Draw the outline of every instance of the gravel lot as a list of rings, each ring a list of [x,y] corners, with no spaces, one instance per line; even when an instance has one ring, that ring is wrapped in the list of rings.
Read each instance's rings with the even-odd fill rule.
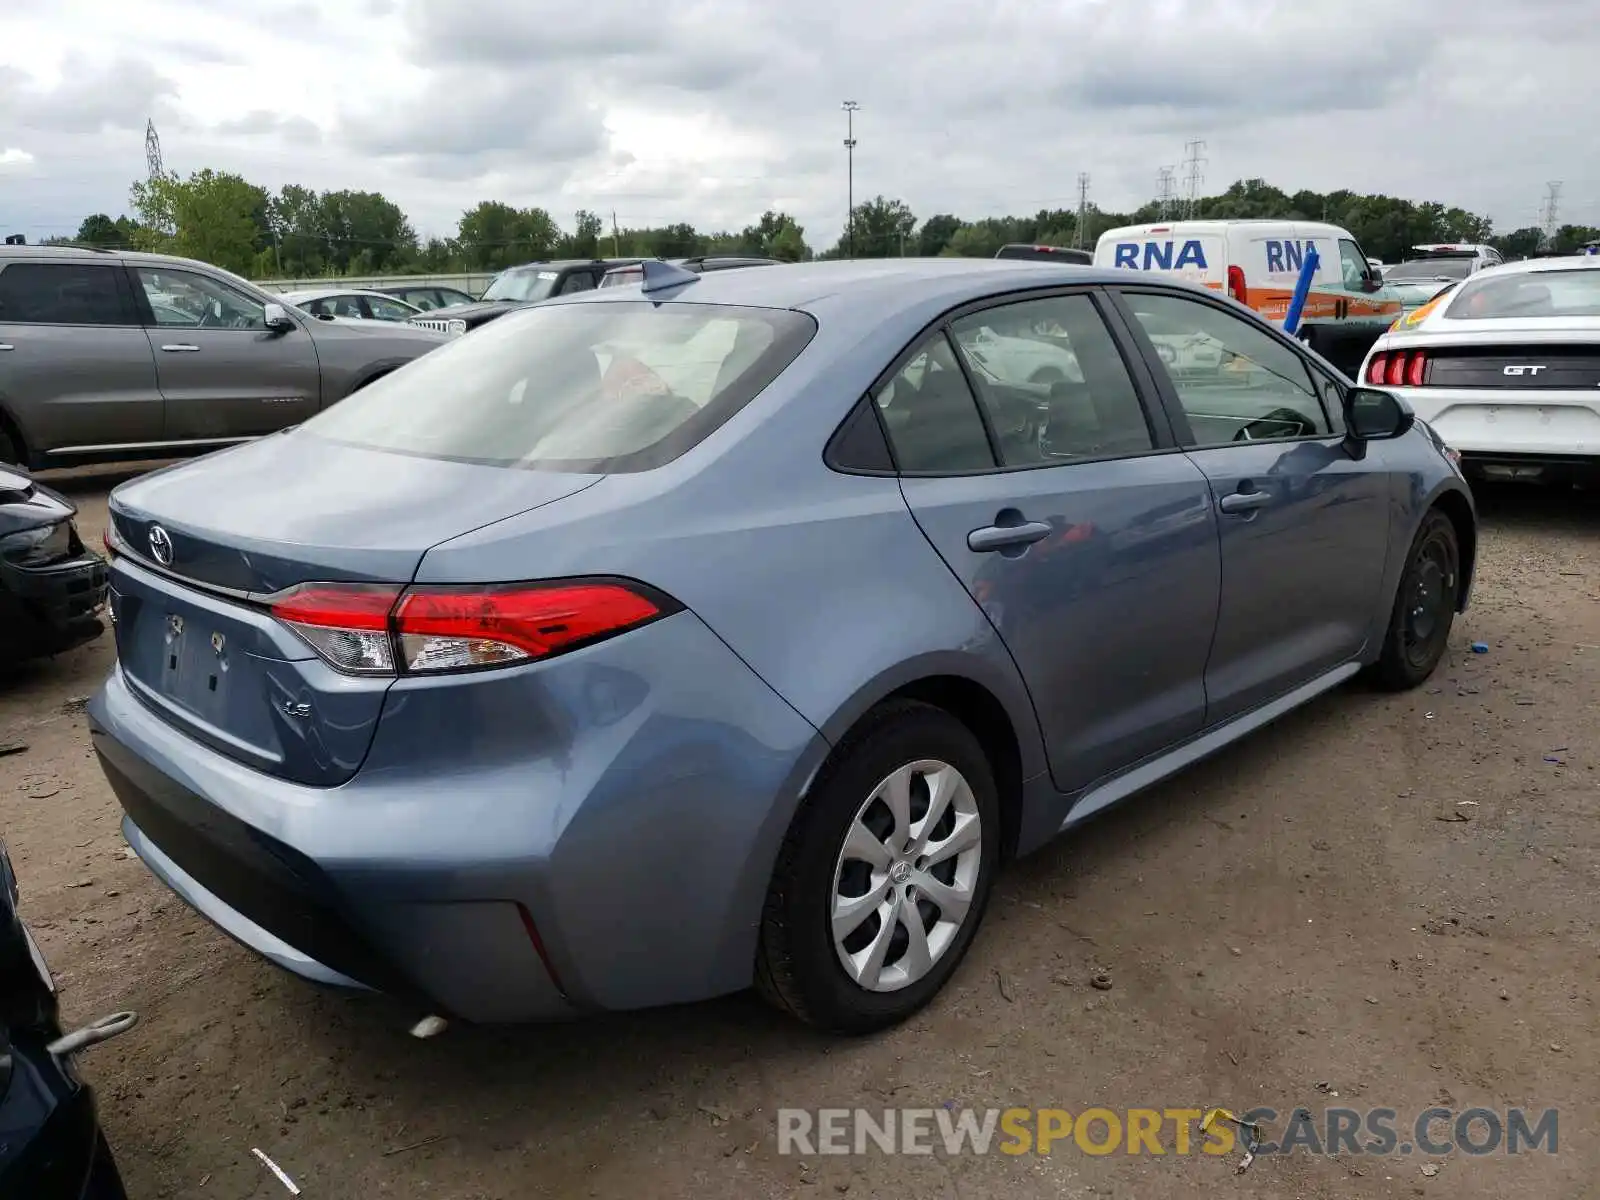
[[[80,708],[113,661],[110,639],[0,679],[0,741],[25,740],[28,751],[0,761],[0,827],[14,850],[28,916],[62,982],[68,1021],[133,1007],[140,1026],[84,1058],[134,1198],[288,1196],[249,1153],[260,1146],[313,1198],[748,1197],[837,1195],[885,1197],[1298,1196],[1580,1197],[1596,1195],[1600,976],[1600,503],[1592,496],[1520,491],[1482,493],[1485,529],[1476,598],[1432,684],[1401,697],[1348,687],[1015,867],[1000,883],[985,932],[946,995],[919,1020],[874,1040],[829,1043],[770,1013],[751,997],[558,1027],[454,1031],[427,1043],[406,1037],[403,1014],[383,1001],[324,994],[270,968],[196,918],[124,853],[117,806],[92,757]],[[1402,1125],[1432,1105],[1561,1109],[1559,1153],[1506,1157],[1266,1156],[1237,1176],[1237,1156],[1091,1157],[1065,1142],[1047,1156],[780,1156],[775,1136],[778,1107],[1151,1107],[1396,1108]],[[86,538],[99,538],[107,488],[125,475],[111,470],[50,481],[78,499]],[[1089,986],[1097,971],[1110,972],[1110,991]]]

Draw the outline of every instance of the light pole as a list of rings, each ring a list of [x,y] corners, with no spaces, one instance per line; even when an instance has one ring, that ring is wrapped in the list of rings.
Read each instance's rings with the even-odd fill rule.
[[[847,114],[847,136],[843,143],[847,151],[847,233],[849,258],[854,259],[854,217],[853,194],[853,152],[857,142],[853,136],[853,115],[860,107],[858,103],[852,100],[845,100],[841,106]]]

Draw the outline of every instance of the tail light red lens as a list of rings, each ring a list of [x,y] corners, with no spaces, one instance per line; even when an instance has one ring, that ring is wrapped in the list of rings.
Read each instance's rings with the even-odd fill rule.
[[[1365,382],[1374,386],[1405,387],[1420,387],[1424,385],[1428,358],[1425,350],[1378,352],[1372,356],[1365,373]]]
[[[1248,304],[1248,291],[1245,276],[1241,266],[1229,266],[1227,270],[1227,280],[1229,296],[1243,304]]]
[[[324,584],[302,585],[272,602],[271,612],[303,638],[335,669],[354,674],[431,673],[491,667],[543,659],[636,627],[669,612],[669,602],[636,586],[617,581],[574,581],[568,582],[461,587]]]

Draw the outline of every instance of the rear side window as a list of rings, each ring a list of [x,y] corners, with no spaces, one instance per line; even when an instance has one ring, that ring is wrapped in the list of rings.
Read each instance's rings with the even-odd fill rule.
[[[1506,319],[1530,317],[1600,317],[1600,269],[1588,268],[1571,269],[1506,273],[1498,270],[1480,273],[1461,285],[1445,313],[1448,319]]]
[[[903,365],[874,395],[900,472],[924,474],[953,474],[995,469],[996,462],[978,406],[945,333],[939,332],[926,339]]]
[[[815,321],[801,312],[694,304],[664,305],[626,301],[618,303],[553,305],[517,312],[437,349],[369,385],[302,426],[305,431],[330,440],[398,453],[500,466],[601,473],[649,470],[685,453],[767,387],[815,336]]]
[[[137,324],[124,297],[119,277],[122,268],[108,265],[71,263],[11,263],[0,270],[0,323],[109,326]]]

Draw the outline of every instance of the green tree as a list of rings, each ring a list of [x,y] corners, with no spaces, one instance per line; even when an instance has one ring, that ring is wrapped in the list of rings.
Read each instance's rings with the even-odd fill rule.
[[[379,193],[346,191],[326,192],[319,199],[322,230],[327,240],[331,265],[336,271],[347,274],[367,274],[391,272],[411,263],[417,252],[417,239],[408,219],[399,207]]]
[[[265,190],[237,175],[206,168],[182,180],[176,173],[136,182],[131,189],[131,203],[141,222],[136,242],[144,248],[204,261],[240,274],[251,273],[260,252],[270,241],[270,229],[265,225],[269,199]]]
[[[853,212],[854,241],[854,256],[860,258],[901,256],[904,252],[909,240],[915,253],[916,244],[912,239],[916,226],[916,217],[904,202],[879,195],[856,206]],[[851,230],[847,227],[834,253],[843,257],[851,252]]]
[[[474,270],[499,270],[516,264],[551,258],[563,235],[547,211],[537,208],[521,210],[500,202],[484,201],[463,215],[458,226],[457,240],[465,265]]]
[[[936,214],[922,223],[918,239],[918,253],[923,256],[934,257],[942,254],[962,225],[961,219],[951,214]]]
[[[109,215],[96,212],[83,220],[73,241],[79,244],[127,248],[133,245],[138,232],[137,224],[125,216],[113,220]]]
[[[570,256],[577,258],[593,258],[600,257],[600,242],[604,227],[601,217],[594,212],[580,209],[576,214],[575,225],[575,232],[571,240]]]
[[[947,241],[941,254],[950,257],[993,258],[1004,243],[999,232],[988,223],[961,225]]]
[[[1492,238],[1492,243],[1507,260],[1527,258],[1536,253],[1541,247],[1543,236],[1542,230],[1536,227],[1523,227],[1506,234]]]

